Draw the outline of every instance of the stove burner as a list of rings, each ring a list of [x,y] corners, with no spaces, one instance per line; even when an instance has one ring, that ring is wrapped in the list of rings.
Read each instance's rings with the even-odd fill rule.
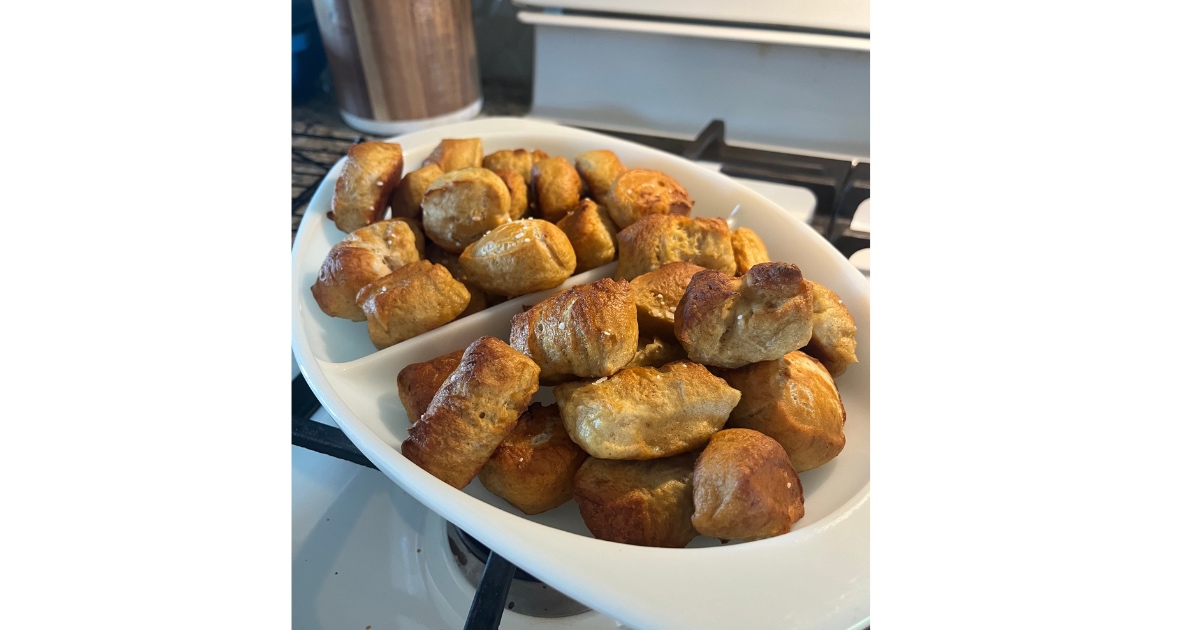
[[[581,614],[591,609],[571,599],[520,569],[516,568],[509,589],[505,610],[529,616],[545,618],[560,618]],[[453,524],[447,523],[446,532],[450,550],[459,569],[470,584],[478,589],[484,576],[485,566],[491,553],[487,547]]]

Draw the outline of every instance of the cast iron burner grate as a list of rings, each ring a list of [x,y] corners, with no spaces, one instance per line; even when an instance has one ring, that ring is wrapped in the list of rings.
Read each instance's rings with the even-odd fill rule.
[[[538,618],[563,618],[587,612],[589,608],[568,597],[515,566],[452,523],[447,523],[447,543],[459,569],[470,584],[476,588],[477,593],[467,617],[467,628],[493,628],[504,610]]]
[[[350,146],[359,142],[377,138],[340,131],[318,124],[294,123],[292,135],[292,188],[293,198],[292,221],[292,238],[294,243],[298,228],[309,201],[329,171],[340,158],[346,154]]]
[[[870,196],[870,163],[745,148],[725,144],[723,120],[713,120],[692,141],[595,129],[587,130],[643,144],[690,159],[722,163],[721,172],[732,177],[761,180],[810,188],[818,199],[811,225],[846,256],[870,246],[869,233],[850,230],[850,223],[859,204]],[[329,171],[354,143],[384,138],[352,134],[316,125],[300,125],[293,128],[293,243],[302,217],[312,196]],[[486,562],[466,624],[466,630],[496,630],[506,607],[513,580],[537,581],[451,524],[447,534],[452,544],[458,539],[481,561]],[[301,447],[368,467],[376,468],[353,444],[340,429],[311,419],[322,406],[302,376],[297,376],[292,385],[293,444]],[[568,603],[556,602],[561,610],[572,611],[571,605],[582,606],[562,596]]]

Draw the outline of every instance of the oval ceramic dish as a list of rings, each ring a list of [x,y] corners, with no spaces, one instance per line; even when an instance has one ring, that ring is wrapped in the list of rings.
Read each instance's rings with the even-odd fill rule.
[[[869,574],[870,318],[869,283],[825,239],[784,209],[731,179],[676,156],[607,136],[529,119],[493,118],[429,129],[392,139],[403,146],[406,172],[415,169],[443,138],[481,137],[485,155],[500,149],[538,149],[569,158],[589,149],[612,149],[626,166],[661,170],[679,181],[696,201],[692,216],[727,217],[733,228],[747,226],[762,236],[772,260],[797,264],[806,277],[828,286],[841,297],[857,322],[858,361],[836,380],[847,411],[845,450],[831,463],[801,474],[807,512],[788,534],[764,540],[726,545],[702,536],[685,549],[646,548],[595,539],[587,530],[573,501],[543,514],[528,517],[487,491],[477,479],[461,492],[428,474],[399,454],[410,423],[396,393],[396,375],[404,366],[462,348],[484,334],[508,340],[511,316],[551,294],[554,290],[516,298],[378,352],[368,338],[365,323],[327,317],[316,305],[309,290],[329,249],[345,236],[326,215],[343,161],[336,164],[314,195],[299,228],[293,250],[293,352],[315,394],[353,443],[385,474],[415,498],[536,577],[582,603],[638,629],[754,627],[824,629],[862,628],[869,624]],[[571,277],[564,286],[596,281],[615,272],[615,263]],[[543,388],[534,400],[553,402],[549,388]]]

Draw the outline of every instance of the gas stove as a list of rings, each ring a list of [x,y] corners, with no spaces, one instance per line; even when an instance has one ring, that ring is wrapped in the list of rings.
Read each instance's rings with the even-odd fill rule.
[[[405,493],[358,452],[312,395],[293,359],[293,628],[319,630],[352,628],[421,630],[471,628],[555,628],[598,629],[625,628],[618,620],[590,610],[512,566]],[[797,151],[773,146],[726,143],[724,122],[715,119],[691,136],[629,128],[593,128],[589,129],[687,157],[708,169],[724,173],[767,197],[815,228],[869,277],[869,162],[865,157]],[[354,142],[371,139],[348,131],[332,131],[301,126],[294,127],[294,217],[302,216],[309,197],[328,169]]]

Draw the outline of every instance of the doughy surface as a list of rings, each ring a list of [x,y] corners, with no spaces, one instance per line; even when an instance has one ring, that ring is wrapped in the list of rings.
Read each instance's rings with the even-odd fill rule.
[[[644,461],[620,461],[589,458],[580,468],[574,480],[574,495],[585,524],[595,537],[603,540],[643,546],[678,548],[686,546],[698,533],[690,522],[693,509],[692,478],[696,452],[673,457]]]
[[[700,266],[732,275],[736,269],[730,233],[727,223],[721,218],[691,218],[683,216],[654,214],[645,217],[618,232],[618,265],[616,277],[629,280],[673,262],[686,261]]]
[[[678,182],[668,175],[660,171],[645,169],[630,169],[622,172],[613,180],[605,199],[606,206],[614,223],[620,228],[625,228],[643,217],[654,214],[665,215],[688,215],[694,204],[687,192]]]
[[[675,339],[675,320],[678,306],[693,276],[705,268],[688,262],[674,262],[648,272],[633,279],[630,283],[633,290],[637,307],[638,325],[642,334],[654,334]]]
[[[811,287],[813,298],[813,332],[809,344],[803,348],[805,353],[819,360],[835,378],[844,374],[849,366],[858,362],[856,336],[857,329],[853,317],[837,294],[823,285],[812,281],[807,281]]]
[[[557,406],[533,403],[519,418],[515,427],[501,443],[477,476],[485,488],[528,515],[536,514],[558,507],[572,498],[574,475],[588,456],[568,436],[562,424]]]
[[[816,359],[796,350],[777,360],[758,363],[723,372],[723,378],[743,395],[731,414],[726,427],[753,429],[771,437],[782,445],[797,472],[814,469],[834,459],[844,449],[846,413],[838,390],[828,371]]]
[[[714,434],[696,462],[693,480],[694,515],[690,521],[700,534],[726,540],[753,540],[783,535],[804,515],[804,498],[801,483],[784,450],[778,442],[757,431],[733,427]]]
[[[711,435],[723,427],[741,395],[723,380],[713,375],[702,365],[688,361],[678,361],[659,368],[635,367],[622,369],[612,376],[592,381],[580,381],[558,385],[554,391],[566,427],[573,440],[592,456],[597,458],[637,460],[667,457],[701,448]]]
[[[337,228],[348,233],[383,219],[395,187],[400,180],[403,169],[403,150],[399,144],[382,142],[361,142],[349,148],[344,166],[336,182],[331,207],[334,222]]]
[[[425,413],[410,427],[408,436],[401,445],[401,453],[418,466],[454,487],[461,489],[468,485],[515,425],[519,416],[528,406],[538,387],[538,368],[529,358],[513,350],[502,341],[493,337],[482,337],[468,346],[458,366],[438,391]]]
[[[756,265],[744,276],[738,278],[710,270],[699,271],[693,276],[675,313],[675,335],[693,360],[714,367],[734,368],[756,362],[776,359],[808,343],[813,330],[813,310],[810,286],[805,282],[799,268],[792,264],[776,262]]]
[[[636,352],[638,335],[636,313],[629,283],[605,278],[599,281],[565,289],[513,317],[509,341],[514,348],[531,357],[540,366],[543,383],[556,383],[575,378],[592,378],[612,375],[630,361]]]
[[[357,301],[366,317],[370,339],[379,350],[424,333],[454,320],[469,304],[470,294],[464,285],[453,278],[445,267],[422,260],[407,265],[365,286],[358,294]]]
[[[411,423],[421,417],[444,382],[456,369],[465,351],[460,349],[428,361],[411,364],[402,369],[397,376],[397,387],[399,397]]]
[[[556,224],[567,236],[575,252],[577,261],[577,272],[587,271],[613,261],[616,256],[616,230],[605,210],[590,199],[582,199],[574,210]]]
[[[751,228],[741,227],[731,232],[731,239],[736,266],[735,275],[744,275],[755,265],[762,263],[771,262],[765,245],[759,236]]]
[[[505,224],[492,230],[466,248],[459,258],[459,264],[467,282],[490,294],[512,297],[557,287],[575,272],[577,260],[569,239],[556,225],[540,219],[526,219]]]
[[[323,262],[316,281],[311,288],[315,301],[326,315],[365,322],[366,316],[356,301],[359,291],[365,286],[405,265],[420,260],[420,246],[423,236],[404,220],[390,220],[374,223],[354,231],[333,247]]]
[[[427,236],[436,244],[450,252],[460,253],[469,245],[482,237],[490,230],[510,221],[511,197],[507,186],[502,178],[489,170],[481,168],[467,168],[447,173],[431,183],[422,200],[423,225]]]

